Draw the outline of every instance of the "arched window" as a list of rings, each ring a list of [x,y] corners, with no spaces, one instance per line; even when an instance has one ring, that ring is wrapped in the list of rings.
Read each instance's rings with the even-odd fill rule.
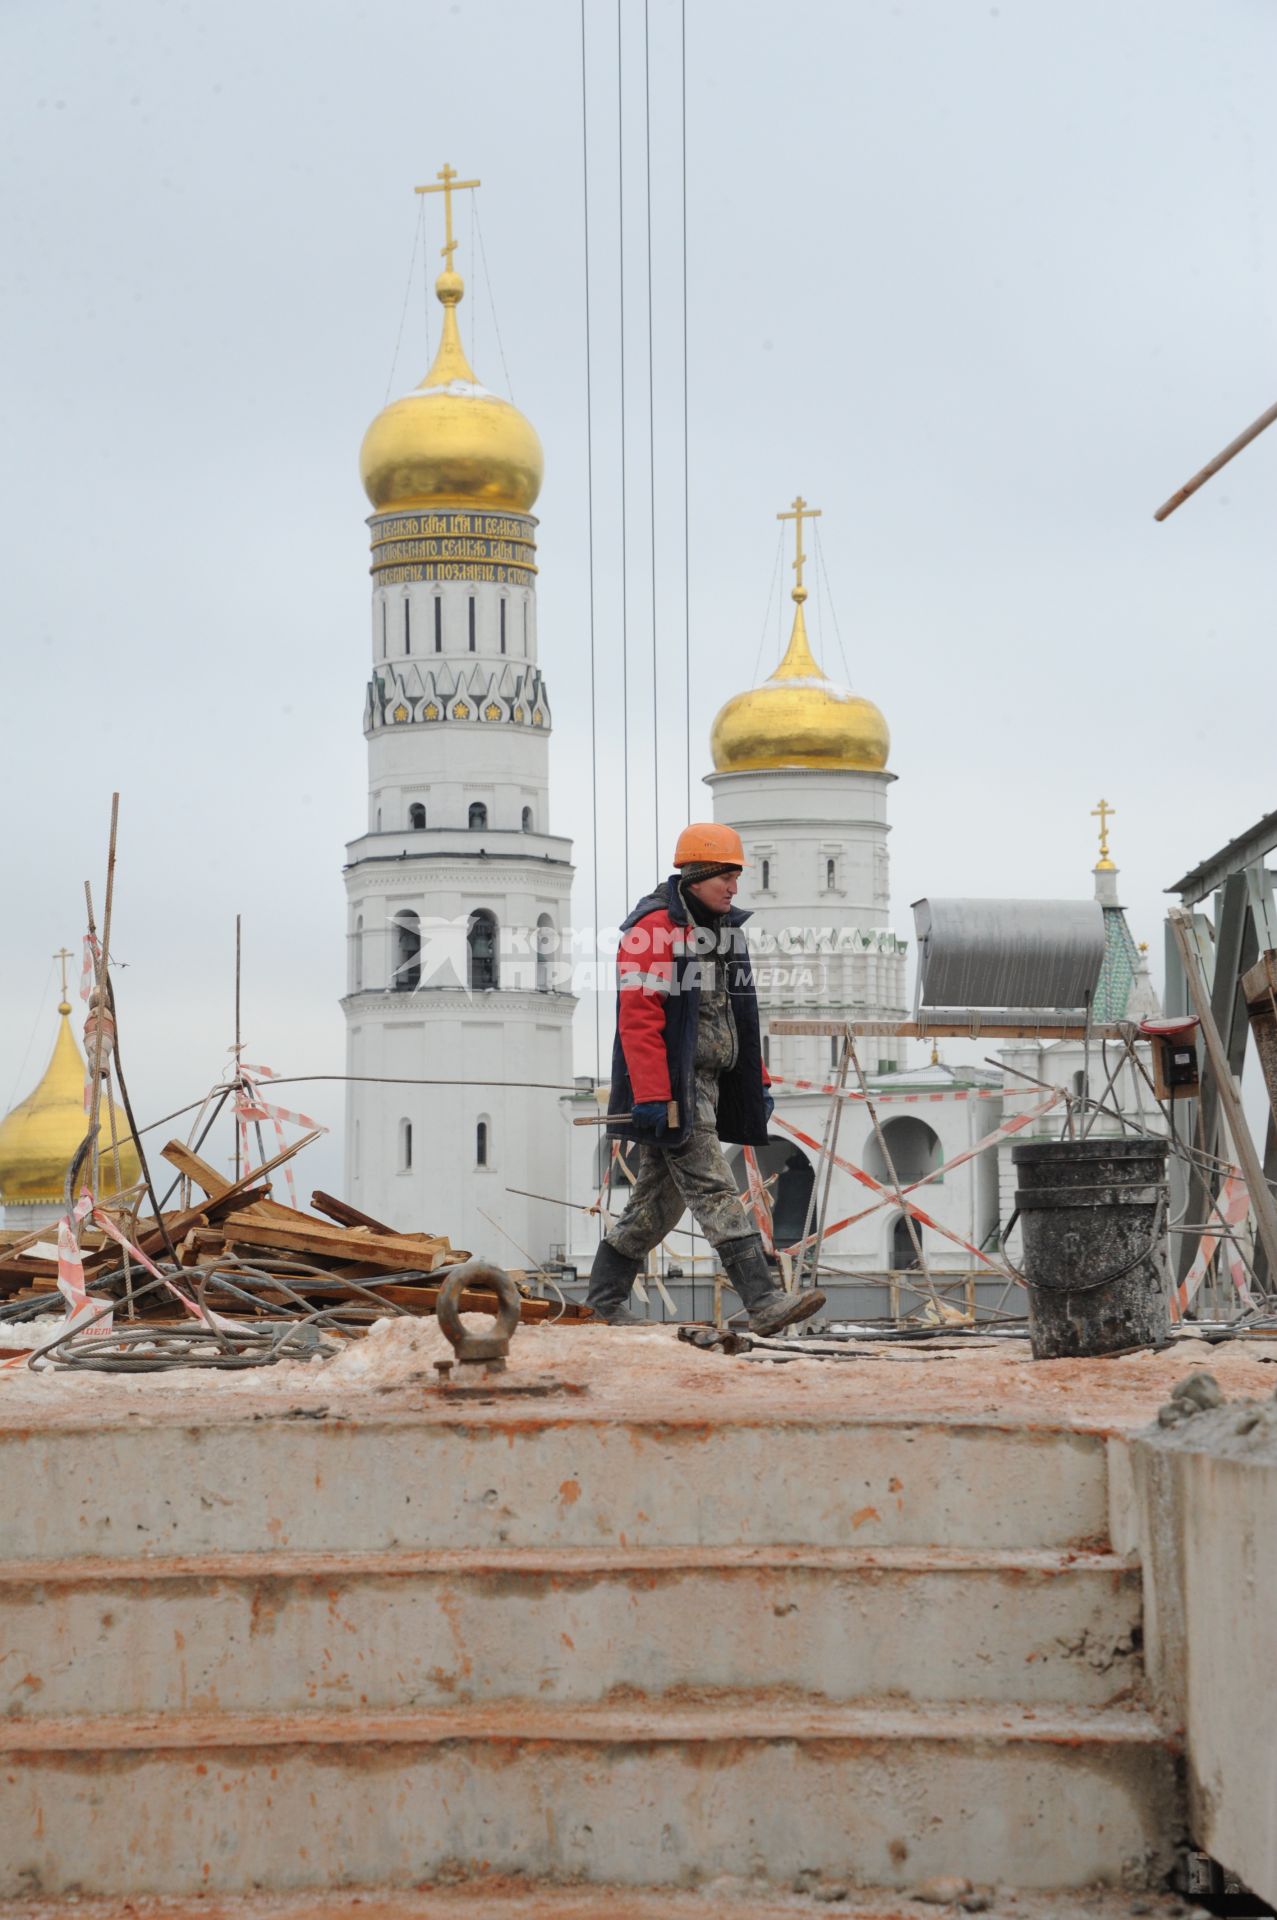
[[[437,594],[434,598],[434,650],[438,653],[442,651],[442,596]]]
[[[761,861],[760,890],[765,891],[770,889],[770,860],[765,858]]]
[[[522,831],[529,832],[533,831],[533,810],[529,805],[522,808]]]
[[[352,968],[352,985],[355,992],[361,991],[363,986],[363,918],[361,914],[356,920],[353,941]]]
[[[485,804],[476,802],[469,806],[468,823],[470,830],[485,830],[488,825],[488,811]]]
[[[382,830],[382,810],[380,806],[376,809],[376,830],[379,834]]]
[[[863,1165],[874,1179],[888,1186],[892,1185],[892,1168],[901,1185],[907,1185],[919,1180],[943,1163],[943,1154],[939,1137],[929,1125],[913,1115],[901,1115],[884,1121],[881,1131],[891,1162],[891,1169],[876,1136],[866,1142]]]
[[[503,595],[499,603],[499,640],[500,652],[504,655],[507,651],[507,597]]]
[[[835,1069],[839,1066],[841,1043],[838,1036],[830,1036],[830,1056],[829,1063],[830,1067]]]
[[[405,593],[404,602],[404,651],[406,655],[411,654],[411,635],[410,602],[409,598]]]
[[[476,596],[470,595],[468,603],[468,638],[469,650],[473,653],[476,649]]]
[[[399,1122],[399,1171],[404,1172],[411,1171],[413,1162],[413,1129],[411,1121],[405,1118]]]
[[[382,616],[381,656],[384,661],[387,656],[388,637],[387,632],[387,603],[383,597],[381,610]]]
[[[836,886],[836,862],[832,857],[826,860],[826,875],[825,884],[827,890],[834,890]]]
[[[908,1221],[904,1215],[899,1215],[894,1222],[891,1239],[891,1267],[893,1271],[904,1272],[918,1270],[919,1263]],[[920,1224],[914,1224],[921,1244],[922,1229]]]
[[[419,830],[426,828],[426,809],[423,803],[412,803],[409,808],[409,825],[411,829]]]
[[[477,1167],[485,1167],[489,1166],[490,1144],[490,1122],[484,1117],[478,1121],[476,1127],[476,1140],[475,1144],[476,1162]]]
[[[393,923],[394,957],[391,986],[394,991],[413,991],[419,986],[421,973],[420,956],[421,939],[419,917],[415,911],[404,909],[397,913]]]
[[[499,987],[499,966],[497,948],[497,924],[494,916],[486,910],[479,910],[471,915],[467,933],[468,959],[468,987],[476,992]]]
[[[758,1171],[770,1194],[773,1242],[776,1247],[783,1249],[791,1246],[802,1237],[815,1176],[812,1164],[797,1145],[773,1138],[764,1146],[754,1150]],[[738,1148],[728,1152],[728,1160],[739,1192],[746,1194],[748,1187],[748,1174],[743,1151]]]
[[[544,912],[538,919],[535,942],[536,962],[536,989],[540,992],[550,992],[554,986],[554,964],[558,947],[558,938],[552,917]]]

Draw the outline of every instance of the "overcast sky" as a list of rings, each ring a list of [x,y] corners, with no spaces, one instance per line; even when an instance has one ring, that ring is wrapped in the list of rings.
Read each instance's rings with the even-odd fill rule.
[[[1161,953],[1162,888],[1277,802],[1272,783],[1277,430],[1163,527],[1152,509],[1274,398],[1277,10],[1266,0],[899,0],[686,0],[688,286],[683,289],[679,4],[649,0],[651,381],[643,0],[622,0],[627,619],[623,652],[617,11],[611,0],[587,0],[601,914],[606,924],[656,875],[686,810],[684,715],[690,709],[695,814],[709,814],[707,729],[721,701],[768,672],[778,656],[775,514],[799,489],[817,506],[829,588],[808,611],[822,664],[882,706],[891,726],[893,922],[911,938],[910,901],[926,893],[1077,895],[1090,891],[1094,803],[1105,795],[1134,932]],[[576,838],[576,920],[593,917],[581,19],[578,0],[66,4],[2,0],[4,688],[0,1101],[27,1093],[52,1042],[50,953],[82,932],[84,879],[101,895],[110,791],[122,790],[115,952],[124,1053],[137,1106],[150,1118],[197,1095],[221,1071],[232,1034],[233,922],[243,912],[248,1054],[289,1074],[342,1070],[343,847],[364,824],[369,581],[358,449],[367,422],[428,365],[423,271],[438,271],[438,200],[410,282],[419,183],[447,161],[475,176],[491,295],[460,204],[466,335],[479,376],[530,414],[547,450],[539,532],[541,657],[553,701],[552,826]],[[336,1185],[342,1090],[320,1084],[289,1096],[335,1129],[307,1173]],[[690,704],[684,694],[683,314],[689,370]],[[629,850],[620,779],[621,679],[629,654]],[[652,800],[654,626],[661,802]]]

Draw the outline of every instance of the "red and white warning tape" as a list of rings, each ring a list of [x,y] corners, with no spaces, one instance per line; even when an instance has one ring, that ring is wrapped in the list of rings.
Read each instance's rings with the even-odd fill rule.
[[[1181,1320],[1203,1284],[1212,1257],[1218,1247],[1222,1246],[1229,1274],[1243,1305],[1252,1305],[1252,1296],[1245,1265],[1237,1246],[1236,1234],[1250,1214],[1250,1191],[1238,1170],[1225,1178],[1217,1201],[1210,1206],[1210,1218],[1221,1230],[1213,1233],[1209,1227],[1201,1236],[1196,1256],[1184,1280],[1171,1296],[1171,1318]]]
[[[1013,1117],[972,1145],[917,1180],[902,1187],[901,1192],[907,1210],[920,1225],[928,1226],[979,1260],[987,1267],[1004,1277],[1013,1278],[1008,1269],[925,1212],[906,1196],[932,1182],[1040,1118],[1066,1096],[1061,1089],[1026,1113]],[[832,1162],[879,1196],[871,1206],[845,1217],[825,1229],[825,1240],[885,1207],[897,1203],[897,1194],[850,1161],[833,1153]],[[773,1120],[804,1145],[812,1148],[819,1158],[828,1155],[828,1149],[777,1115]],[[802,1251],[815,1239],[813,1235],[789,1249],[794,1255]]]
[[[282,1128],[285,1123],[310,1131],[327,1132],[327,1128],[311,1117],[283,1108],[264,1099],[257,1081],[276,1077],[273,1070],[265,1066],[240,1063],[235,1073],[234,1110],[240,1134],[243,1168],[247,1174],[253,1165],[249,1142],[249,1124],[270,1120],[273,1124],[280,1152],[287,1146]],[[291,1164],[285,1164],[284,1173],[293,1204],[298,1204]]]

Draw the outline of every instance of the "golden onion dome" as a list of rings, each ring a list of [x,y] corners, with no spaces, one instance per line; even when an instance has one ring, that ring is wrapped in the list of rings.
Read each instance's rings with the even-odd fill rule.
[[[884,771],[890,747],[890,734],[883,714],[872,702],[828,680],[810,652],[803,609],[807,591],[799,585],[793,592],[795,615],[787,652],[771,677],[760,686],[734,696],[719,711],[711,731],[711,752],[717,772],[794,767]]]
[[[0,1198],[6,1206],[53,1203],[62,1200],[67,1169],[88,1130],[83,1099],[86,1069],[70,1024],[71,1007],[64,999],[59,1005],[60,1024],[49,1065],[35,1090],[0,1122]],[[140,1168],[135,1143],[126,1133],[119,1147],[121,1186],[128,1187],[139,1178]],[[117,1191],[112,1152],[104,1145],[101,1149],[99,1198]]]
[[[460,275],[447,270],[436,280],[436,293],[444,308],[442,339],[431,370],[416,389],[385,407],[368,428],[360,452],[361,480],[375,511],[467,508],[528,513],[538,497],[543,475],[543,451],[536,429],[515,406],[479,385],[462,349],[456,310],[465,289]]]

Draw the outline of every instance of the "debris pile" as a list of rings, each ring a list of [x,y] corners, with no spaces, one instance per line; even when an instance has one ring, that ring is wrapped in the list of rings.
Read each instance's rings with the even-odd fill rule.
[[[320,1190],[312,1195],[313,1214],[273,1199],[267,1175],[298,1147],[231,1181],[186,1145],[172,1140],[162,1151],[187,1190],[186,1204],[125,1228],[132,1254],[103,1232],[86,1229],[79,1235],[85,1290],[95,1304],[113,1302],[120,1316],[149,1323],[197,1318],[205,1322],[305,1319],[328,1330],[359,1334],[384,1315],[432,1315],[447,1274],[471,1259],[468,1252],[453,1247],[446,1235],[399,1231]],[[7,1320],[46,1314],[58,1304],[59,1261],[55,1244],[29,1239],[0,1258],[0,1311]],[[534,1296],[526,1276],[516,1275],[522,1321],[591,1319],[587,1308]],[[497,1294],[477,1288],[462,1293],[460,1310],[496,1314]]]

